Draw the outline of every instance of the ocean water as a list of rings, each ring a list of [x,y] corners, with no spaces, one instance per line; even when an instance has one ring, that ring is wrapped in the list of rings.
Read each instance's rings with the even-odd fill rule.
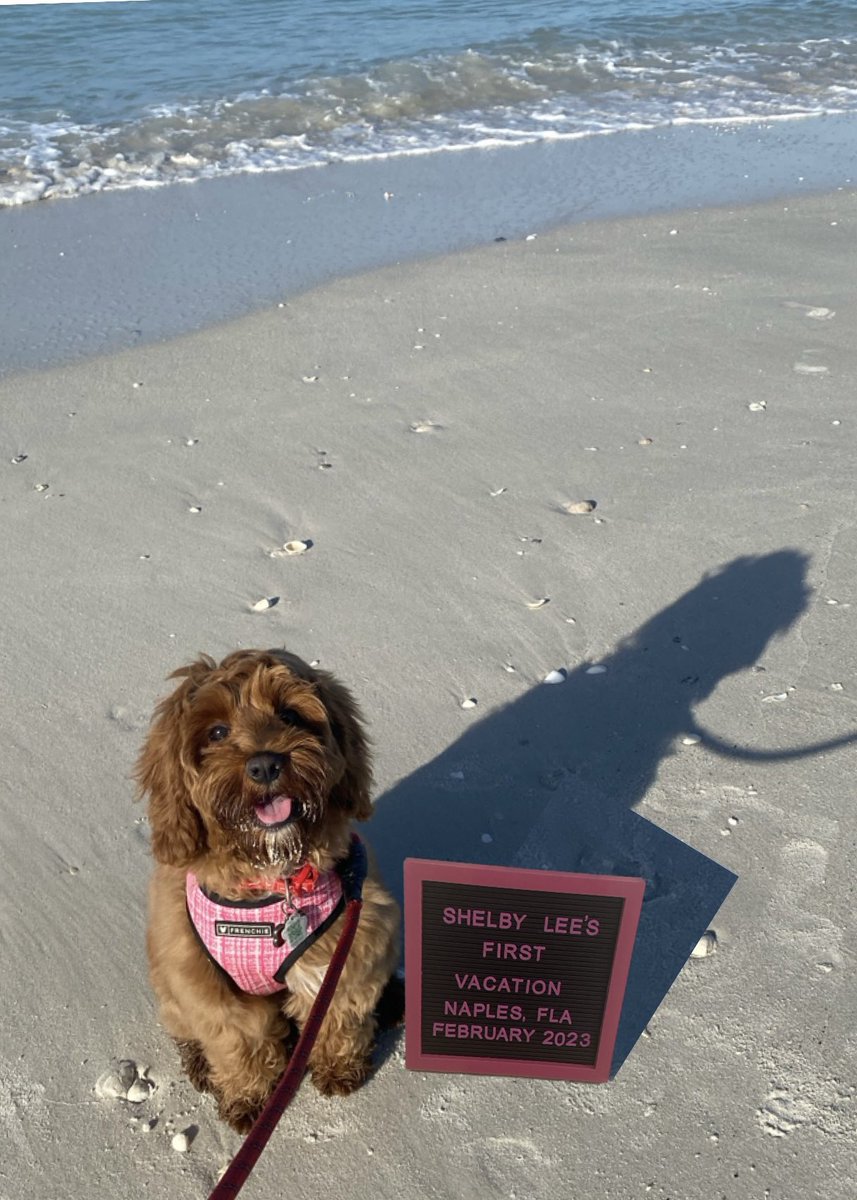
[[[198,0],[138,0],[134,2],[0,5],[0,206],[111,189],[140,188],[241,173],[292,170],[319,164],[446,152],[467,147],[578,139],[692,123],[725,125],[857,113],[857,9],[853,0],[587,0]]]

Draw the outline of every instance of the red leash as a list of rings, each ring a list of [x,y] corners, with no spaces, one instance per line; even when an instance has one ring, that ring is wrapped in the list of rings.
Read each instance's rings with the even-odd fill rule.
[[[317,996],[290,1060],[268,1101],[224,1174],[211,1193],[208,1200],[234,1200],[239,1194],[261,1153],[274,1131],[280,1118],[298,1090],[306,1069],[308,1059],[329,1006],[356,933],[362,902],[359,884],[354,888],[349,886],[350,880],[343,878],[345,891],[356,890],[357,895],[348,900],[345,911],[344,925]]]

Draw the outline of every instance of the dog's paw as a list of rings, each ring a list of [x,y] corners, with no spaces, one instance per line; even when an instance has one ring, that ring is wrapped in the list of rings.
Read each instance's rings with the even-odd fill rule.
[[[370,1074],[370,1062],[364,1059],[353,1059],[344,1061],[318,1063],[311,1066],[311,1081],[323,1096],[346,1096],[357,1090]]]
[[[217,1107],[218,1117],[238,1133],[243,1135],[249,1132],[264,1107],[264,1100],[232,1099],[219,1097]]]
[[[203,1093],[211,1091],[210,1074],[210,1066],[199,1042],[176,1040],[176,1044],[184,1071],[189,1081],[196,1090]]]

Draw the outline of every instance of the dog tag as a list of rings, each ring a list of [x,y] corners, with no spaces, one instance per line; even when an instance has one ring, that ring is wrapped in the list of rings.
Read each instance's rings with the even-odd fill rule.
[[[282,927],[282,934],[285,941],[294,948],[304,941],[307,935],[308,927],[307,918],[300,912],[296,910],[287,915]]]

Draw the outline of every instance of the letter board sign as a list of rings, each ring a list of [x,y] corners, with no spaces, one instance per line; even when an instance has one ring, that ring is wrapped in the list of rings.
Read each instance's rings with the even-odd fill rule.
[[[605,1082],[608,1077],[645,885],[643,879],[408,859],[405,863],[406,974],[406,1067],[413,1069]]]

